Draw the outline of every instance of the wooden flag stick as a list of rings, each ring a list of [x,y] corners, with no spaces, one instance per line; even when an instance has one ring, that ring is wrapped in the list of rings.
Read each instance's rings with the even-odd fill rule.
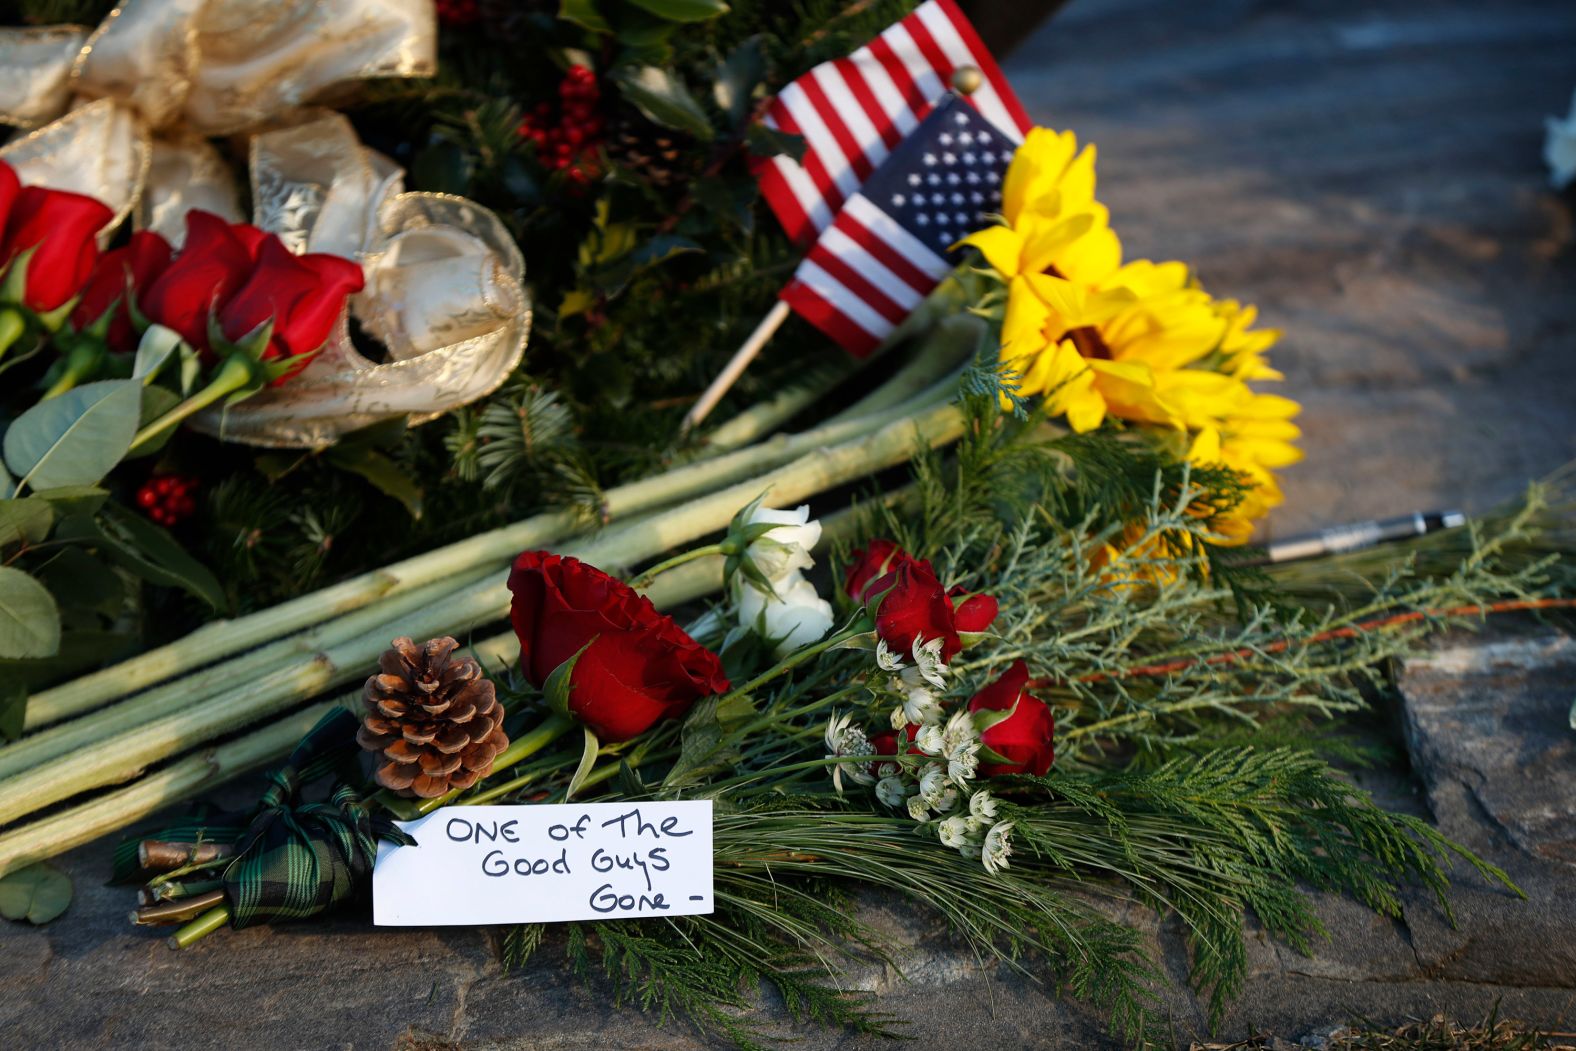
[[[686,433],[705,418],[722,398],[789,315],[790,309],[786,302],[779,300],[735,353],[722,371],[712,382],[685,416],[681,432]]]

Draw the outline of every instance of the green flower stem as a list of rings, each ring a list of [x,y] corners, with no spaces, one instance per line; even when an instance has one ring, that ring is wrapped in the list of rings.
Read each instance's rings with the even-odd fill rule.
[[[225,359],[207,387],[191,396],[145,427],[136,434],[127,455],[134,455],[142,448],[189,416],[238,391],[254,381],[255,364],[238,354],[233,354]]]
[[[167,940],[170,947],[174,949],[186,948],[214,931],[226,926],[231,918],[228,906],[220,905],[209,910],[181,927]]]
[[[453,584],[442,582],[401,594],[375,609],[363,609],[329,621],[300,634],[264,646],[231,661],[147,691],[65,723],[51,726],[0,749],[0,780],[78,751],[93,747],[95,743],[190,707],[195,698],[207,697],[287,663],[310,659],[316,652],[339,645],[387,622],[391,617],[404,617],[452,593]],[[473,583],[483,576],[474,570],[464,575],[464,583]]]
[[[5,307],[0,309],[0,356],[4,355],[15,342],[26,331],[26,325],[24,317],[16,307]]]
[[[84,712],[240,652],[435,581],[457,581],[473,567],[483,573],[502,572],[520,551],[554,544],[585,529],[585,522],[572,510],[535,516],[403,561],[238,619],[214,622],[179,640],[33,696],[27,705],[25,729],[29,731]],[[948,395],[938,387],[894,409],[793,435],[782,435],[754,446],[606,491],[602,520],[620,522],[662,506],[687,500],[779,467],[829,445],[860,438],[901,423],[908,413],[927,408]],[[739,508],[759,494],[757,490],[739,502]],[[195,700],[208,695],[193,689],[189,695]]]
[[[560,738],[578,725],[571,717],[554,713],[548,716],[531,732],[511,742],[504,752],[499,755],[493,765],[493,774],[506,771]],[[428,814],[453,800],[467,789],[455,789],[436,798],[422,800],[416,807],[421,814]]]
[[[796,651],[742,686],[733,688],[724,696],[723,700],[750,695],[761,686],[803,664],[827,650],[867,632],[870,628],[856,625],[831,636],[809,647]]]
[[[310,706],[260,730],[180,760],[147,775],[132,784],[56,812],[33,823],[0,833],[0,877],[111,833],[240,774],[268,764],[285,755],[335,704],[331,702]]]
[[[709,544],[676,555],[649,568],[628,582],[631,589],[644,590],[649,587],[652,581],[661,574],[698,559],[723,553],[723,546],[719,544]]]

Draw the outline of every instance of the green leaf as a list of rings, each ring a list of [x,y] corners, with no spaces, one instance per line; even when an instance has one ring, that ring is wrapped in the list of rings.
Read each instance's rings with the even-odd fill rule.
[[[328,462],[362,477],[383,493],[399,501],[414,520],[422,517],[423,490],[415,482],[409,473],[403,469],[389,456],[369,446],[332,447],[325,457]]]
[[[20,660],[0,660],[0,681],[16,681],[31,690],[41,689],[88,669],[103,666],[130,654],[138,648],[141,640],[126,632],[85,630],[64,630],[62,634],[58,653],[48,658]]]
[[[11,920],[25,920],[38,926],[47,923],[64,913],[71,903],[73,892],[71,880],[65,873],[47,862],[38,862],[0,879],[0,915]]]
[[[565,796],[566,803],[584,783],[594,766],[600,746],[597,737],[589,727],[583,727],[584,738],[582,755],[566,789]]]
[[[595,636],[582,646],[576,653],[561,664],[550,673],[542,687],[544,698],[550,710],[566,717],[573,718],[569,707],[573,669],[587,649],[597,640]]]
[[[746,696],[721,697],[713,696],[698,701],[681,727],[681,754],[663,782],[664,790],[674,789],[696,781],[707,774],[731,767],[738,756],[735,752],[720,748],[723,737],[756,714],[755,704]]]
[[[43,585],[23,571],[10,567],[0,567],[0,658],[40,658],[53,656],[58,650],[60,639],[60,619],[55,600]]]
[[[715,132],[704,110],[674,72],[653,66],[619,69],[612,78],[619,86],[627,100],[654,123],[685,132],[702,141],[709,142],[714,138]]]
[[[746,38],[717,66],[712,87],[713,98],[719,109],[726,113],[733,127],[738,127],[750,111],[754,94],[765,78],[766,62],[759,35]]]
[[[612,297],[618,295],[636,275],[679,255],[702,252],[701,246],[687,238],[671,234],[662,234],[644,242],[610,266],[596,273],[591,280],[605,296]]]
[[[55,509],[50,502],[35,496],[18,499],[0,500],[0,547],[19,543],[36,544],[46,539],[55,520]]]
[[[29,694],[26,685],[13,679],[0,682],[0,736],[7,741],[14,741],[21,737],[25,727],[26,706]]]
[[[34,490],[34,496],[50,503],[61,518],[76,515],[91,515],[96,513],[108,498],[108,491],[88,484]]]
[[[133,361],[132,378],[141,380],[145,384],[151,383],[183,342],[180,334],[164,326],[155,324],[147,329],[140,341]]]
[[[111,502],[105,505],[99,517],[87,520],[73,519],[73,530],[84,539],[96,539],[102,542],[101,552],[135,574],[153,583],[178,587],[205,601],[216,610],[223,610],[228,604],[223,588],[211,572],[183,549],[168,532],[151,522]]]
[[[32,407],[13,422],[3,438],[4,463],[34,489],[97,483],[123,458],[135,435],[139,417],[141,384],[127,379],[90,383]]]
[[[599,12],[593,0],[561,0],[558,16],[560,20],[568,21],[598,34],[611,32],[611,26]]]
[[[139,429],[148,425],[161,417],[181,403],[181,396],[162,385],[152,384],[143,388],[139,418]],[[179,428],[171,427],[162,432],[131,455],[129,459],[141,459],[158,453],[169,443]]]
[[[72,546],[62,550],[36,571],[36,576],[55,596],[62,610],[87,610],[111,616],[119,612],[127,597],[123,576],[79,546]],[[71,639],[69,631],[62,641],[62,650]]]
[[[689,23],[704,21],[716,18],[728,12],[729,6],[721,0],[626,0],[632,5],[672,22]]]
[[[783,154],[796,162],[802,162],[807,149],[807,143],[803,136],[769,128],[759,123],[753,123],[747,129],[745,137],[746,145],[750,153],[760,158],[767,158]]]

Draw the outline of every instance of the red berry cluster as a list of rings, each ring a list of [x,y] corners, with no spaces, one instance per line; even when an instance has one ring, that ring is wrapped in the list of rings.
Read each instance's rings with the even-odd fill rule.
[[[469,26],[477,21],[480,15],[479,0],[437,0],[437,13],[441,24],[453,27]]]
[[[199,481],[193,476],[174,474],[152,475],[139,489],[136,495],[137,504],[152,521],[170,528],[190,516],[195,510],[194,493]]]
[[[554,107],[548,102],[539,103],[523,118],[519,127],[520,135],[534,143],[538,160],[545,166],[564,172],[570,183],[586,186],[597,173],[596,150],[602,139],[604,123],[598,109],[600,90],[592,69],[582,65],[572,65],[559,85],[560,104],[557,123],[553,123]]]

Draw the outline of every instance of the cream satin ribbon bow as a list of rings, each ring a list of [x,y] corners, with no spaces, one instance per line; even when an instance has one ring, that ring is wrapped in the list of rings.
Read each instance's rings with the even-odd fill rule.
[[[243,214],[230,168],[204,136],[273,124],[250,139],[253,220],[297,251],[326,251],[362,261],[368,282],[348,311],[387,350],[382,361],[371,361],[352,346],[345,317],[317,359],[286,386],[260,394],[224,412],[198,415],[192,425],[232,440],[268,446],[321,447],[354,429],[403,414],[417,424],[490,393],[518,366],[529,331],[530,312],[520,251],[492,212],[460,197],[402,192],[403,170],[363,145],[343,116],[299,109],[301,102],[365,76],[429,76],[435,67],[436,17],[431,0],[126,0],[94,31],[71,26],[0,31],[0,120],[34,129],[0,150],[25,182],[94,195],[116,211],[105,238],[127,217],[179,245],[187,212],[197,207],[240,222]]]

